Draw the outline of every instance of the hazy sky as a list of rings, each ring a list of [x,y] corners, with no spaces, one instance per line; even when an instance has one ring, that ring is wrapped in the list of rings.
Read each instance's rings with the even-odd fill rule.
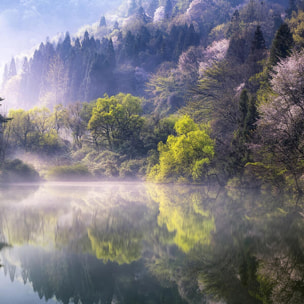
[[[72,34],[76,32],[79,28],[86,24],[91,24],[98,21],[103,14],[117,4],[121,0],[40,0],[0,0],[0,37],[1,41],[0,56],[0,68],[6,62],[10,61],[12,57],[24,52],[45,41],[47,36],[51,38],[59,33],[68,31]]]

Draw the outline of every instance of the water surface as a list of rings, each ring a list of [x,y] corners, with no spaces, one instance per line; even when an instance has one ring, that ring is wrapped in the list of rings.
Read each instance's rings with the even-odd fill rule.
[[[200,186],[159,186],[140,183],[48,183],[40,185],[17,185],[0,189],[0,293],[0,303],[112,303],[269,303],[304,303],[304,214],[302,201],[287,195],[274,195],[270,193],[239,190],[212,189]]]

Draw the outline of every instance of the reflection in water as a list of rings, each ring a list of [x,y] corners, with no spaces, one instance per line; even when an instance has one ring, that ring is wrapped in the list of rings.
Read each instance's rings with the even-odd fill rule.
[[[304,303],[304,213],[302,204],[286,196],[275,197],[266,193],[214,190],[201,187],[172,186],[160,186],[128,183],[124,184],[67,184],[46,184],[39,187],[24,187],[24,197],[20,187],[8,189],[1,194],[0,233],[2,271],[6,277],[0,279],[0,285],[9,280],[14,283],[15,293],[19,292],[18,282],[31,286],[33,295],[39,295],[28,303],[44,303],[48,300],[64,303],[253,303]],[[8,296],[2,291],[0,302]],[[9,243],[13,247],[4,247]]]

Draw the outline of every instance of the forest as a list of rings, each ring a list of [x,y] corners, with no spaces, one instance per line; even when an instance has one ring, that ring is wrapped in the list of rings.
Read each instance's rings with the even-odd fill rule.
[[[114,180],[137,179],[160,183],[199,183],[213,182],[232,187],[270,187],[275,191],[287,190],[302,193],[304,187],[304,2],[299,0],[248,1],[236,0],[135,0],[123,2],[117,21],[109,20],[102,16],[97,28],[88,28],[81,37],[67,34],[56,43],[48,39],[40,44],[31,57],[25,57],[22,61],[13,59],[5,66],[1,92],[2,104],[10,108],[9,112],[0,114],[0,182],[51,180]]]

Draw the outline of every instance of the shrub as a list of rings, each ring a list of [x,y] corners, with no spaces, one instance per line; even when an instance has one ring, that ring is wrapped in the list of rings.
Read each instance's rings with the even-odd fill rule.
[[[47,174],[47,178],[53,180],[79,180],[89,178],[91,175],[88,169],[85,165],[81,164],[72,164],[74,165],[59,166],[53,167],[49,170]]]
[[[144,165],[144,160],[142,159],[136,159],[132,160],[126,161],[121,164],[119,172],[119,176],[123,178],[129,178],[127,177],[135,178],[139,176],[141,172]]]
[[[2,169],[2,173],[0,177],[0,181],[5,183],[22,182],[32,182],[39,181],[40,179],[39,173],[35,170],[33,166],[26,164],[20,160],[19,159],[15,159],[13,160],[9,160],[5,162]]]

